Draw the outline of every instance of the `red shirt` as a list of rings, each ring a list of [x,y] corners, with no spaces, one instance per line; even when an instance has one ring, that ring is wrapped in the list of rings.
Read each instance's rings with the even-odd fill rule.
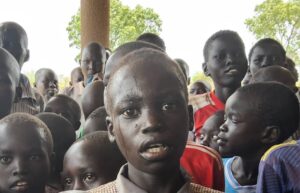
[[[216,151],[211,148],[201,145],[199,145],[193,142],[188,142],[185,149],[183,154],[180,160],[181,165],[190,176],[192,180],[192,182],[206,187],[222,191],[224,191],[224,172],[222,160],[220,156]]]
[[[214,92],[213,90],[212,92],[199,95],[194,95],[189,97],[189,104],[192,105],[194,114],[194,131],[196,138],[196,139],[200,137],[200,131],[204,123],[211,115],[220,110],[224,110],[225,106],[217,97]]]

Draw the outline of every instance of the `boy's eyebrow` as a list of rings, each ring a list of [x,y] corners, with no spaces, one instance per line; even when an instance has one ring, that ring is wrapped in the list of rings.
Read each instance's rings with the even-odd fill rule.
[[[121,98],[121,100],[117,101],[116,102],[117,105],[127,103],[137,102],[141,102],[142,101],[142,97],[135,94],[129,94]]]

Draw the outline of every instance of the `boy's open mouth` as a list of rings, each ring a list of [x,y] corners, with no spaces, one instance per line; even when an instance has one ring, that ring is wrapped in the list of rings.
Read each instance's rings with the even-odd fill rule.
[[[29,186],[28,182],[24,181],[19,181],[15,183],[11,186],[11,189],[18,192],[22,192],[28,189],[29,187]]]
[[[153,144],[149,145],[144,148],[143,149],[140,153],[143,158],[150,161],[157,161],[163,159],[168,155],[170,151],[170,147],[164,144],[158,143]]]

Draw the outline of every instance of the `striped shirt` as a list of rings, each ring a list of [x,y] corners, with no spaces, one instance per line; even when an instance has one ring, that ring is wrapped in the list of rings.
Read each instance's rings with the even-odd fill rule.
[[[257,188],[256,193],[300,193],[300,140],[294,141],[273,146],[265,153],[260,162],[259,168],[259,172],[257,184]]]

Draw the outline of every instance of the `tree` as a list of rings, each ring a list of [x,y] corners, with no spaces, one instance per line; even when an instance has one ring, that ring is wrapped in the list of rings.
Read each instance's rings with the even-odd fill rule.
[[[126,42],[134,40],[142,33],[149,32],[157,34],[161,32],[161,28],[162,22],[158,14],[155,13],[153,9],[148,8],[144,8],[138,4],[133,10],[128,6],[124,5],[118,0],[111,0],[110,13],[110,46],[112,50],[113,50],[120,45]],[[70,47],[75,46],[76,48],[80,48],[80,9],[71,19],[67,27],[69,35]]]
[[[287,51],[287,55],[294,60],[296,64],[300,64],[300,56],[299,58],[300,50],[300,0],[290,0],[286,1],[280,0],[266,0],[260,4],[255,7],[255,16],[251,18],[244,20],[247,27],[256,37],[258,39],[269,37],[275,39],[281,43]]]

